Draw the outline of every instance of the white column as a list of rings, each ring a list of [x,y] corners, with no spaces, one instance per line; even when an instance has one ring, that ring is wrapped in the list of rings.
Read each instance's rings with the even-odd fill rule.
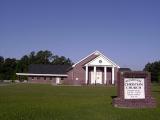
[[[104,84],[106,84],[107,79],[106,75],[107,75],[106,65],[104,68]]]
[[[96,81],[96,66],[94,66],[94,84]]]
[[[112,67],[112,84],[114,84],[114,67]]]
[[[86,65],[86,74],[85,72],[86,76],[86,80],[85,82],[87,85],[88,79],[88,65]]]

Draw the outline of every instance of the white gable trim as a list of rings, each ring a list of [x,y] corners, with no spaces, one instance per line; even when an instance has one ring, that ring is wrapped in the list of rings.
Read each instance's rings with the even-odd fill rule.
[[[101,56],[108,61],[112,63],[114,67],[120,68],[120,66],[119,66],[115,63],[105,56],[100,52],[97,50],[96,51],[90,54],[76,63],[71,67],[74,67],[81,62],[86,59],[90,56],[94,54],[95,54],[99,55],[98,54],[100,55],[96,57],[96,58],[89,62],[89,63],[93,61],[99,57]],[[88,64],[87,62],[86,66]]]
[[[101,53],[102,56],[114,65],[115,67],[119,68],[121,67],[114,62],[102,54]]]
[[[86,59],[90,56],[94,54],[102,54],[100,52],[96,50],[96,51],[90,54],[79,61],[72,66],[73,67],[74,67],[81,62]]]
[[[102,54],[99,54],[101,55],[97,57],[88,63],[84,65],[86,66],[86,65],[90,66],[91,63],[98,59],[102,57],[104,59],[110,63],[112,65],[107,65],[110,66],[120,68],[119,66],[108,58]],[[102,65],[103,65],[103,64],[102,63]]]

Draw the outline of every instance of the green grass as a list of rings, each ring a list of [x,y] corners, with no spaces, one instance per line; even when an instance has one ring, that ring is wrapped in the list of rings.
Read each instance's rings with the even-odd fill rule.
[[[157,108],[143,109],[126,109],[114,108],[111,104],[112,100],[111,96],[116,96],[116,91],[114,87],[112,87],[96,86],[98,87],[90,86],[77,87],[73,86],[56,86],[37,84],[11,84],[13,85],[0,86],[0,120],[160,120],[160,86],[153,85],[152,90],[152,94],[156,99],[158,104]]]

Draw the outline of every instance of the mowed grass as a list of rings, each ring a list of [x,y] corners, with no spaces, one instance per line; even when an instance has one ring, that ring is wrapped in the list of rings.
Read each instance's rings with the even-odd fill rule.
[[[55,86],[40,84],[11,84],[13,85],[0,86],[0,120],[160,120],[160,86],[155,86],[157,85],[152,86],[152,94],[156,99],[158,104],[157,108],[143,109],[130,109],[114,108],[111,103],[112,101],[112,96],[116,96],[116,91],[115,87],[96,86]]]

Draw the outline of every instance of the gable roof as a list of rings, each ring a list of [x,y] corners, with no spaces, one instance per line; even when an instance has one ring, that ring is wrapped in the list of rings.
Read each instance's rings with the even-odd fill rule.
[[[39,74],[67,74],[67,69],[71,66],[69,65],[52,65],[38,64],[32,64],[28,66],[30,67],[29,68],[28,73]]]
[[[72,67],[74,67],[78,64],[87,59],[93,55],[95,55],[94,59],[95,57],[96,59],[97,55],[98,57],[100,52],[98,51],[96,51],[92,53],[82,59],[73,65]],[[88,62],[90,61],[94,58],[92,58],[88,60],[86,61]]]
[[[72,67],[74,67],[78,64],[90,57],[90,56],[95,55],[95,57],[90,59],[87,61],[86,61],[84,65],[85,65],[92,62],[93,61],[99,57],[103,57],[103,58],[107,60],[105,61],[107,61],[113,65],[115,67],[120,68],[118,65],[105,56],[100,52],[98,51],[96,51],[90,54],[86,57],[82,59],[73,65]]]
[[[120,68],[118,65],[106,57],[102,54],[100,55],[85,65],[101,65],[99,66],[103,65],[112,66]],[[101,61],[101,63],[98,62]],[[102,63],[102,61],[103,61],[103,62]]]

